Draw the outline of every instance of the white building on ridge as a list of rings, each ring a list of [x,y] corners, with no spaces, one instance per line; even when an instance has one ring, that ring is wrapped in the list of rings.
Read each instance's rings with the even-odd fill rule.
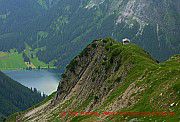
[[[130,40],[127,38],[126,38],[122,40],[123,44],[126,45],[130,43]]]

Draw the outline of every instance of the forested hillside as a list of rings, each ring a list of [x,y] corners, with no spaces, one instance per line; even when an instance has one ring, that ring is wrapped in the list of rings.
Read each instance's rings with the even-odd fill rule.
[[[45,96],[42,96],[41,93],[36,90],[37,89],[32,90],[28,88],[13,80],[4,74],[5,73],[0,72],[0,118],[5,118],[6,117],[11,114],[24,110],[38,103],[43,100]],[[0,120],[1,122],[1,119]]]
[[[119,41],[126,37],[130,39],[133,42],[139,45],[152,54],[157,59],[161,61],[168,59],[169,56],[180,52],[179,40],[180,26],[180,12],[179,7],[180,3],[179,0],[159,0],[161,1],[153,0],[77,0],[30,0],[32,1],[24,0],[1,0],[0,3],[0,41],[0,50],[7,51],[13,48],[17,48],[19,52],[25,49],[25,42],[34,49],[41,48],[37,53],[39,59],[47,63],[51,63],[64,68],[73,57],[77,54],[88,44],[95,38],[101,38],[109,36],[113,37]]]

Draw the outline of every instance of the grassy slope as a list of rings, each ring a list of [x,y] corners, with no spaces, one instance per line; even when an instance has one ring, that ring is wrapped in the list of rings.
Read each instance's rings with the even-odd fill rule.
[[[26,43],[26,49],[24,51],[26,55],[30,58],[30,60],[35,67],[37,68],[39,66],[42,68],[48,68],[48,66],[49,65],[45,63],[41,61],[40,61],[36,55],[36,53],[40,50],[42,50],[38,48],[34,50],[32,50],[32,48],[28,45]],[[51,68],[56,68],[52,65],[49,66]],[[32,59],[31,55],[32,53],[33,57]]]
[[[22,53],[19,53],[11,50],[10,52],[0,52],[0,70],[10,70],[19,69],[23,69],[27,68],[27,66],[24,61],[22,55]],[[37,59],[39,58],[35,56],[32,58],[30,56],[31,53],[35,55],[37,53],[38,49],[33,50],[35,51],[29,51],[32,50],[31,48],[27,46],[25,51],[24,51],[28,57],[29,57],[31,62],[35,67],[36,68],[38,68],[40,65],[40,68],[48,68],[48,64],[45,63]],[[51,64],[49,68],[56,68],[52,65]]]
[[[178,109],[180,108],[179,102],[180,96],[180,79],[180,75],[179,77],[180,71],[180,55],[176,55],[167,61],[159,64],[157,63],[139,47],[133,44],[128,45],[124,46],[120,43],[115,42],[111,40],[107,42],[106,48],[111,50],[107,55],[111,58],[123,55],[122,60],[127,59],[120,63],[127,65],[131,62],[134,66],[130,71],[124,81],[120,83],[118,87],[114,89],[109,96],[105,99],[101,105],[94,110],[95,111],[100,112],[105,111],[107,106],[108,106],[117,98],[122,95],[131,83],[135,82],[137,86],[145,87],[145,91],[142,93],[136,93],[138,97],[139,101],[134,105],[123,109],[118,111],[139,112],[160,112],[164,111],[169,112],[175,112],[175,116],[157,117],[152,117],[154,116],[149,117],[139,116],[115,116],[114,115],[112,119],[111,116],[107,117],[103,120],[108,122],[112,121],[116,122],[117,121],[127,121],[136,118],[141,121],[150,121],[154,120],[161,121],[165,120],[168,121],[177,121],[180,114]],[[60,111],[62,111],[70,105],[75,97],[71,97],[73,98],[59,106],[59,110],[52,113],[54,116],[50,117],[52,121],[61,121],[58,115]],[[84,121],[82,122],[93,121],[98,121],[99,119],[98,117],[90,116],[78,116],[71,119],[72,122],[77,122]],[[84,111],[87,106],[92,102],[93,99],[91,95],[87,100],[82,103],[75,111]],[[112,74],[112,77],[108,78],[105,82],[116,83],[115,79],[118,79],[118,74]],[[176,103],[172,106],[171,105],[172,103]],[[15,118],[15,116],[10,119],[13,120],[12,118]]]
[[[8,53],[0,52],[0,68],[1,70],[16,69],[21,69],[26,68],[26,66],[23,60],[22,55],[23,54],[19,54],[16,52],[12,53]]]
[[[138,118],[141,121],[171,121],[173,122],[178,121],[178,118],[180,114],[179,110],[180,106],[179,100],[180,86],[180,75],[179,77],[180,71],[180,65],[178,61],[180,60],[180,55],[175,57],[178,60],[171,60],[160,64],[154,67],[151,67],[147,70],[146,70],[142,76],[144,78],[140,79],[138,77],[135,81],[138,86],[147,86],[146,90],[145,91],[141,96],[140,101],[136,104],[135,105],[125,109],[119,111],[136,112],[175,112],[175,116],[164,116],[166,117],[160,116],[154,116],[148,117],[144,116],[134,117],[130,116],[118,117],[116,116],[111,120],[116,121],[130,120],[134,118]],[[173,107],[170,105],[174,103]]]

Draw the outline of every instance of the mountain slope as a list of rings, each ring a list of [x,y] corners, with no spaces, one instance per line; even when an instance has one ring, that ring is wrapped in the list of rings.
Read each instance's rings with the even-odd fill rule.
[[[16,112],[18,112],[26,109],[36,104],[44,99],[41,95],[41,93],[38,93],[33,91],[17,82],[13,80],[4,74],[5,73],[0,72],[0,117],[1,115],[5,117]]]
[[[124,45],[109,38],[94,41],[89,45],[77,56],[71,61],[62,77],[63,78],[59,84],[57,92],[55,96],[45,103],[38,107],[17,115],[17,121],[70,121],[74,122],[103,121],[135,121],[152,121],[156,120],[161,121],[165,120],[170,121],[177,121],[179,114],[179,106],[180,70],[180,56],[176,55],[165,62],[159,64],[146,52],[144,50],[133,44]],[[150,116],[142,114],[137,116],[127,115],[127,112],[168,112],[168,116],[165,116],[160,113],[160,115]],[[115,116],[102,112],[126,112],[126,115],[122,116],[119,115]],[[93,114],[88,113],[81,113],[84,112],[97,112]],[[12,122],[12,118],[9,118]]]
[[[1,44],[0,49],[6,51],[13,48],[17,48],[21,52],[25,47],[24,41],[34,49],[43,47],[43,50],[39,50],[38,55],[39,59],[47,63],[52,62],[57,66],[61,66],[63,70],[73,57],[80,53],[82,49],[94,39],[99,38],[103,38],[109,36],[114,38],[119,41],[126,37],[130,39],[133,42],[139,45],[152,54],[157,59],[161,61],[168,59],[169,56],[180,52],[179,40],[180,26],[180,12],[179,7],[180,3],[179,0],[114,0],[84,0],[86,1],[78,0],[36,0],[24,2],[24,3],[31,11],[24,10],[24,8],[19,8],[20,12],[15,11],[15,14],[2,13],[2,15],[8,15],[6,16],[2,16],[2,24],[0,40]],[[26,18],[26,21],[20,19],[16,20],[21,24],[17,24],[11,21],[18,13],[18,18],[21,14],[26,16],[29,12],[31,17],[22,16],[22,18]],[[10,7],[2,7],[1,13],[7,9],[12,13]],[[17,0],[17,5],[21,5],[22,0]],[[4,18],[8,20],[3,23]],[[10,4],[7,0],[5,4]],[[12,28],[8,26],[12,24]]]
[[[157,59],[162,61],[163,60],[168,59],[169,56],[180,51],[179,45],[179,41],[178,37],[180,32],[179,28],[180,22],[179,24],[180,15],[178,7],[180,5],[178,0],[170,1],[172,0],[163,1],[159,2],[159,1],[125,0],[114,0],[110,1],[106,0],[97,0],[85,1],[83,2],[79,0],[75,3],[71,0],[67,2],[61,1],[56,5],[59,7],[56,11],[61,11],[53,21],[51,24],[49,31],[55,35],[50,37],[52,41],[50,46],[39,54],[42,60],[47,60],[47,56],[49,60],[55,57],[61,61],[57,62],[58,65],[63,65],[74,56],[81,51],[81,48],[88,44],[92,40],[98,38],[102,38],[110,36],[120,41],[126,37],[130,38],[131,40],[142,47],[153,55]],[[49,52],[47,51],[53,48],[51,47],[57,47],[53,51]],[[47,45],[49,38],[47,37],[45,46]],[[42,39],[42,45],[44,42]],[[57,54],[54,56],[51,54]]]

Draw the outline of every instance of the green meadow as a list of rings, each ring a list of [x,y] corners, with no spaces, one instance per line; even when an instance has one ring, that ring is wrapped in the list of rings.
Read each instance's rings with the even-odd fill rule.
[[[23,55],[22,53],[18,53],[15,49],[13,50],[8,51],[10,52],[0,52],[0,70],[10,70],[25,69],[29,67],[34,68],[56,68],[52,65],[54,64],[49,65],[39,60],[37,56],[36,58],[36,54],[38,50],[38,49],[33,50],[29,47],[27,46],[25,50],[24,51],[24,52],[30,60],[31,64],[29,64],[26,62],[24,62]],[[31,56],[32,55],[34,56]]]
[[[0,70],[4,70],[17,69],[23,69],[27,67],[24,61],[23,62],[22,54],[20,54],[17,52],[10,53],[6,52],[0,52]]]

